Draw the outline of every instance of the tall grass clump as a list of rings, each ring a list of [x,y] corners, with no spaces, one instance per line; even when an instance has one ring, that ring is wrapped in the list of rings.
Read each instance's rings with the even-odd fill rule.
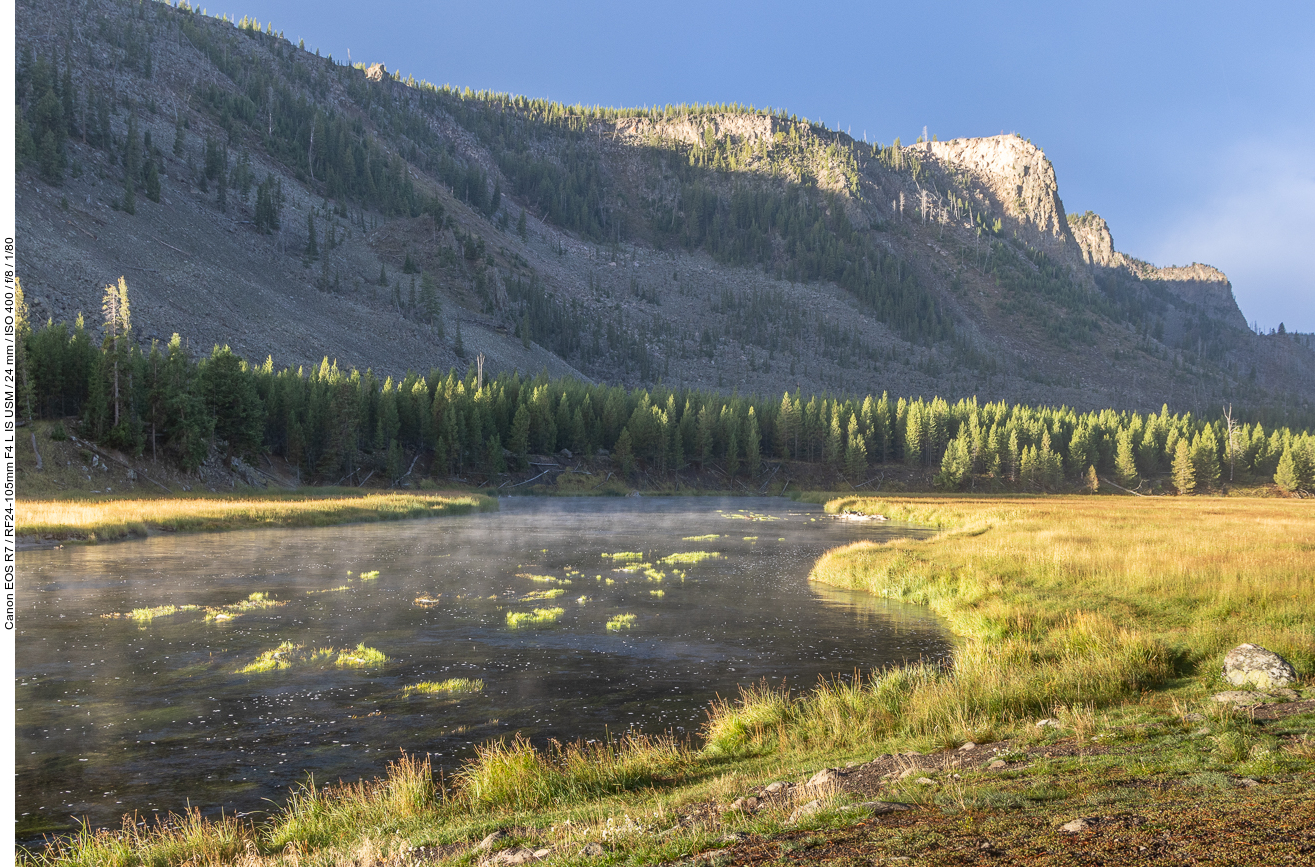
[[[605,742],[560,744],[554,740],[546,750],[538,750],[519,734],[509,742],[502,740],[477,746],[477,756],[465,764],[455,777],[455,797],[473,810],[514,811],[538,809],[554,804],[677,782],[697,764],[697,758],[671,736],[634,736]]]
[[[473,694],[484,691],[484,681],[480,679],[458,678],[451,678],[441,681],[428,681],[406,686],[401,692],[402,697],[413,695]]]
[[[555,623],[564,613],[564,609],[559,607],[553,608],[537,608],[530,612],[508,612],[506,616],[506,624],[513,629]]]

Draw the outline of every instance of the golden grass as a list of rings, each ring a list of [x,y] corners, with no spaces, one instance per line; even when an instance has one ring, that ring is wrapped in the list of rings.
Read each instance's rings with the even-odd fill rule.
[[[564,595],[566,591],[562,588],[553,588],[553,589],[533,591],[521,597],[519,601],[539,601],[553,599]]]
[[[686,552],[676,553],[660,559],[658,563],[669,565],[679,565],[683,564],[692,565],[700,563],[710,559],[720,558],[721,554],[717,552],[701,551],[692,551]]]
[[[229,497],[197,496],[152,499],[22,500],[18,505],[16,533],[45,539],[98,541],[145,535],[162,531],[206,532],[258,527],[303,527],[469,513],[497,509],[496,500],[477,494],[453,493],[392,493],[351,495],[306,493],[295,496]]]
[[[622,629],[629,629],[633,626],[637,619],[636,615],[630,613],[626,613],[610,618],[606,623],[606,629],[609,631],[618,631]]]
[[[427,681],[407,686],[402,690],[401,697],[407,697],[413,695],[429,695],[472,694],[484,691],[484,681],[480,679],[458,678],[451,678],[441,681]]]
[[[893,736],[920,738],[932,745],[972,740],[972,731],[1006,726],[1033,715],[1057,715],[1057,708],[1106,706],[1128,701],[1175,678],[1194,678],[1203,688],[1216,684],[1225,651],[1247,641],[1284,654],[1307,677],[1315,671],[1315,508],[1301,501],[1182,498],[928,498],[880,499],[849,498],[829,502],[827,511],[853,510],[942,528],[932,539],[856,543],[828,552],[814,565],[812,580],[927,606],[943,618],[959,640],[950,666],[919,665],[878,674],[858,682],[831,682],[794,701],[766,689],[746,692],[739,702],[723,702],[713,713],[706,731],[712,749],[728,754],[779,749],[838,747]]]
[[[564,613],[564,608],[537,608],[530,612],[508,612],[506,616],[506,624],[512,628],[518,628],[555,623]]]

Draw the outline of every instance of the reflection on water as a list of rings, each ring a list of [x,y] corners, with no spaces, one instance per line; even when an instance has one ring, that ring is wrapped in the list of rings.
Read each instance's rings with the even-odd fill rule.
[[[823,550],[849,541],[910,532],[883,526],[834,522],[812,507],[768,499],[511,499],[496,513],[398,523],[157,538],[113,545],[24,552],[19,565],[24,579],[18,665],[18,808],[20,827],[35,829],[82,816],[115,827],[122,813],[179,810],[189,803],[211,813],[267,809],[309,772],[322,781],[376,776],[400,750],[432,754],[436,765],[454,768],[483,740],[522,731],[535,740],[601,737],[633,730],[694,735],[710,700],[763,678],[807,689],[822,675],[845,674],[947,653],[945,633],[924,610],[806,582],[807,571]],[[465,680],[462,688],[409,688]]]

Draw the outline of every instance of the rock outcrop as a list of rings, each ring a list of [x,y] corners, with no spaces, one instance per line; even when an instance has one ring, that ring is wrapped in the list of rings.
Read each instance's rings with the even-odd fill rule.
[[[1059,194],[1054,168],[1041,149],[1015,134],[924,143],[915,146],[945,163],[971,173],[1000,204],[1006,216],[1019,222],[1020,235],[1034,235],[1030,240],[1045,248],[1072,248],[1073,239]]]

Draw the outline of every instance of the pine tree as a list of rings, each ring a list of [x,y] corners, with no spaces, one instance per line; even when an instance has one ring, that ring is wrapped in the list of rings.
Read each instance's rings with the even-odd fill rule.
[[[517,232],[522,241],[527,240],[527,229],[526,218],[524,209],[521,209],[517,224]]]
[[[614,451],[622,477],[629,478],[634,471],[635,465],[631,434],[628,427],[622,429],[621,433],[616,442]]]
[[[1135,487],[1138,482],[1138,473],[1133,450],[1131,430],[1126,428],[1119,432],[1116,441],[1116,449],[1115,470],[1119,480],[1119,484],[1126,487]]]
[[[856,417],[851,417],[848,434],[848,439],[845,456],[845,474],[852,486],[867,473],[868,454],[865,440],[860,431]]]
[[[1217,489],[1221,475],[1218,443],[1212,426],[1207,425],[1194,437],[1191,448],[1193,464],[1198,485],[1202,489],[1210,490]]]
[[[761,433],[754,407],[750,406],[745,424],[745,441],[744,448],[746,468],[750,478],[757,478],[761,464]]]
[[[308,212],[307,217],[307,223],[308,239],[306,247],[306,255],[310,258],[317,258],[319,254],[314,217],[313,212]]]
[[[161,184],[160,175],[156,163],[154,159],[149,159],[146,165],[146,169],[144,185],[146,197],[152,202],[159,203],[161,198]]]
[[[112,388],[111,403],[113,411],[113,427],[118,428],[122,419],[122,409],[120,372],[126,364],[127,349],[131,346],[130,336],[131,328],[130,310],[126,283],[122,275],[116,285],[107,285],[103,291],[102,304],[104,339],[101,349],[109,361],[112,371]]]
[[[1094,494],[1099,492],[1099,480],[1094,465],[1089,465],[1085,481],[1088,492]]]
[[[173,155],[180,158],[183,154],[185,145],[185,129],[183,115],[180,113],[176,115],[175,132],[175,136],[173,144]]]
[[[958,490],[967,479],[971,477],[971,455],[967,439],[961,434],[949,443],[942,458],[941,465],[941,471],[935,480],[937,485],[948,490]]]
[[[1172,480],[1179,494],[1191,494],[1195,489],[1197,484],[1195,467],[1193,465],[1190,446],[1185,438],[1179,438],[1176,444],[1172,466]]]

